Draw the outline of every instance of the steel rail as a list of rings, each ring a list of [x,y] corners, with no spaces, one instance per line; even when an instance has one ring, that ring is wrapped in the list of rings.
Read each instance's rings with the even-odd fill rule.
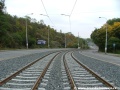
[[[56,54],[50,61],[44,69],[43,71],[36,81],[31,90],[38,90],[38,86],[39,86],[42,80],[42,79],[47,71],[50,65],[54,59],[60,52]]]
[[[53,52],[51,53],[50,53],[38,59],[37,59],[34,61],[28,64],[14,73],[6,78],[4,80],[0,81],[0,86],[1,86],[16,76],[21,73],[21,72],[29,67],[40,60],[47,56],[51,54],[55,53],[57,52]]]
[[[64,54],[63,59],[64,64],[66,72],[68,76],[69,82],[70,80],[71,89],[73,90],[77,90],[77,88],[74,81],[72,77],[69,69],[66,61],[65,56],[68,52]]]
[[[112,90],[117,90],[115,87],[108,82],[98,75],[93,71],[87,67],[87,66],[82,63],[77,60],[79,59],[77,59],[73,56],[73,52],[72,51],[71,55],[74,60],[80,65],[84,68],[90,73],[97,79],[102,82],[102,83],[108,87]]]

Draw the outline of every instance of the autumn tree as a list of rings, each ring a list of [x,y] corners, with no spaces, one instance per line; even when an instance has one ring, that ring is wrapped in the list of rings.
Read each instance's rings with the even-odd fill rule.
[[[120,48],[119,49],[120,45],[120,41],[119,43],[120,39],[120,19],[119,18],[115,19],[115,18],[107,21],[107,26],[105,23],[101,28],[97,29],[96,29],[92,32],[91,37],[96,45],[98,46],[100,51],[104,51],[105,46],[106,34],[106,25],[107,27],[107,39],[108,47],[107,45],[108,49],[108,52],[111,52],[113,47],[113,44],[116,43],[116,48],[119,52]]]
[[[61,32],[63,31],[58,32],[53,28],[49,26],[51,25],[46,25],[43,20],[38,21],[34,18],[26,17],[22,18],[24,17],[11,16],[10,14],[4,12],[5,6],[4,2],[6,1],[4,0],[0,0],[0,49],[3,48],[26,48],[26,19],[27,21],[27,28],[28,40],[29,48],[46,48],[48,43],[48,32],[49,30],[50,47],[51,48],[63,48],[65,45],[65,34]],[[72,33],[68,33],[66,34],[67,42],[67,47],[70,48],[76,48],[77,44],[77,39]],[[45,40],[46,42],[46,44],[44,45],[37,45],[37,40]]]

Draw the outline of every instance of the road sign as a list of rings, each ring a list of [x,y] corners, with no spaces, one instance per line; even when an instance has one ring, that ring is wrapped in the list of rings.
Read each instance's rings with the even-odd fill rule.
[[[46,41],[44,40],[37,40],[37,44],[41,45],[45,45],[46,43]]]
[[[113,47],[117,46],[115,45],[117,44],[113,43]]]

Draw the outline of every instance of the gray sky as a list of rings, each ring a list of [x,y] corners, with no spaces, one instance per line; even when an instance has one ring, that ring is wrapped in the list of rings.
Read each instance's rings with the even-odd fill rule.
[[[41,0],[5,0],[5,4],[7,8],[6,10],[9,14],[13,15],[17,15],[19,17],[23,17],[27,15],[27,14],[34,13],[33,15],[28,15],[32,18],[34,18],[39,21],[44,19],[44,23],[54,28],[58,31],[62,30],[63,33],[70,32],[76,36],[78,36],[78,32],[79,32],[79,36],[83,38],[89,38],[94,28],[99,28],[104,24],[106,23],[106,19],[119,18],[120,18],[120,0],[77,0],[76,4],[75,3],[75,2],[76,0],[42,0],[44,4],[45,8],[44,8],[42,3]],[[60,14],[70,15],[71,14],[70,19],[71,24],[71,28],[70,30],[69,16],[65,16]],[[48,17],[40,15],[41,14],[48,15],[50,16],[51,22]],[[76,5],[75,6],[73,12],[72,11],[74,4]],[[106,17],[104,18],[98,18],[100,17]],[[46,14],[46,10],[48,12]],[[71,13],[72,12],[72,15]]]

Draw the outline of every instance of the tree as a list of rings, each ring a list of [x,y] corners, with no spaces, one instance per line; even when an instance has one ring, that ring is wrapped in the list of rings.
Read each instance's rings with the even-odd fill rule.
[[[42,20],[39,22],[37,22],[37,21],[30,18],[31,17],[22,18],[23,17],[12,16],[3,12],[2,11],[1,9],[0,22],[0,48],[26,48],[26,18],[27,18],[28,32],[28,38],[29,48],[33,48],[38,47],[44,48],[47,47],[48,43],[48,31],[49,29],[50,46],[53,48],[57,47],[62,48],[65,46],[65,34],[61,32],[57,32],[55,29],[50,27],[50,25],[46,26],[48,25],[44,24],[44,21]],[[72,33],[68,33],[66,34],[67,42],[67,47],[70,48],[70,47],[75,48],[77,47],[77,40],[78,40]],[[46,41],[46,45],[36,45],[37,39],[44,40]],[[0,1],[0,6],[1,4],[3,9],[4,6],[4,1],[2,4]],[[31,21],[32,20],[34,21]]]
[[[120,22],[120,18],[114,18],[109,20],[106,22],[110,25],[113,25],[115,21],[116,22]]]
[[[120,19],[118,18],[116,19],[108,20],[107,23],[107,38],[108,42],[107,40],[108,46],[108,51],[112,51],[112,45],[113,43],[117,43],[116,49],[120,50],[119,46],[120,47],[119,41],[120,39]],[[106,31],[106,25],[104,24],[101,28],[97,29],[96,29],[92,32],[91,37],[94,42],[99,48],[100,51],[104,51],[105,45]]]
[[[6,0],[0,0],[0,13],[3,13],[3,11],[5,4],[4,5],[5,1]]]
[[[114,47],[117,49],[120,49],[120,39],[116,37],[111,37],[108,41],[108,51],[111,52],[112,52]]]
[[[104,50],[105,42],[105,30],[103,29],[99,30],[101,29],[95,29],[95,30],[91,35],[91,37],[94,43],[98,46],[100,51],[103,51]]]

